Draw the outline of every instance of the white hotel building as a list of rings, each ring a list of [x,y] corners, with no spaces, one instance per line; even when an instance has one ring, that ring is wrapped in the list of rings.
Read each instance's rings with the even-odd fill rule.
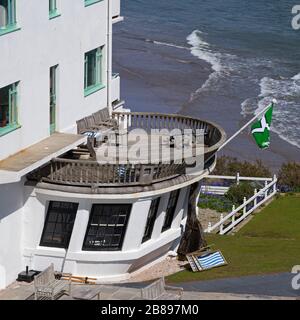
[[[0,0],[0,289],[9,285],[26,266],[33,270],[43,270],[53,262],[57,271],[68,272],[80,276],[96,277],[100,281],[109,281],[125,279],[132,273],[165,256],[169,250],[175,250],[182,235],[188,208],[190,186],[199,181],[215,167],[217,149],[225,139],[225,132],[215,124],[184,116],[143,113],[132,113],[123,108],[120,96],[120,76],[112,74],[112,27],[114,23],[121,21],[119,0]],[[79,128],[78,120],[86,118],[100,110],[107,110],[111,120],[129,131],[133,128],[182,128],[201,129],[205,132],[205,163],[195,176],[187,175],[183,166],[159,164],[127,165],[118,163],[102,164],[96,161],[87,145],[87,136]],[[102,121],[86,127],[94,130]]]

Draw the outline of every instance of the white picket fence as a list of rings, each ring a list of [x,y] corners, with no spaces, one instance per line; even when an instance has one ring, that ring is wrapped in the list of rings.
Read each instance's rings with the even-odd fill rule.
[[[258,191],[255,188],[254,195],[248,199],[244,198],[244,203],[237,208],[233,207],[231,212],[225,216],[221,214],[220,221],[213,225],[209,223],[208,227],[205,231],[206,233],[210,233],[214,231],[218,231],[222,235],[226,234],[243,221],[253,212],[263,204],[273,197],[277,192],[277,182],[278,180],[276,176],[274,176],[273,179],[265,179],[265,187]]]
[[[266,182],[270,182],[274,179],[270,178],[252,177],[242,177],[238,172],[236,176],[226,176],[210,175],[205,178],[207,179],[226,180],[230,180],[236,182],[234,183],[238,184],[242,181],[247,181]],[[217,195],[225,195],[229,189],[229,187],[220,186],[202,185],[200,191],[202,193],[207,193]]]

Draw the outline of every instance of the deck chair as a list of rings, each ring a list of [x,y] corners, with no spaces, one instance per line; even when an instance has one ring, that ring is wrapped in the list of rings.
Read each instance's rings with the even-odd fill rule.
[[[118,129],[118,121],[115,119],[110,118],[108,108],[105,108],[93,113],[94,123],[97,125],[101,125],[111,127],[116,130]]]
[[[87,132],[95,132],[99,131],[98,127],[93,126],[89,127],[88,128],[87,123],[84,117],[83,119],[81,119],[76,122],[77,126],[77,133],[79,134],[83,134]]]
[[[221,252],[220,250],[214,251],[209,250],[207,251],[200,251],[189,254],[186,256],[188,261],[189,262],[191,267],[194,272],[199,271],[203,271],[218,267],[224,266],[228,264]]]

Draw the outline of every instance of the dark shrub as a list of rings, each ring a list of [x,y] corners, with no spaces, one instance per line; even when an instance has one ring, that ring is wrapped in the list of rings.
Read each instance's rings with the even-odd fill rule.
[[[214,210],[221,213],[224,212],[230,212],[232,209],[233,203],[228,199],[224,196],[219,196],[206,194],[201,194],[200,199],[199,197],[199,202],[198,206],[201,208],[208,208],[212,210]]]
[[[283,164],[279,172],[279,180],[280,190],[283,192],[290,192],[288,191],[300,192],[300,163],[292,162],[288,162],[290,163]]]
[[[238,185],[236,184],[231,186],[226,195],[226,198],[233,203],[238,206],[242,204],[244,200],[244,196],[247,199],[251,198],[254,194],[255,187],[257,187],[254,184],[246,182],[243,182]]]
[[[226,156],[222,156],[217,160],[217,164],[213,174],[218,175],[226,175],[235,176],[239,172],[241,176],[256,177],[271,177],[272,175],[269,169],[265,166],[263,164],[261,160],[257,160],[253,163],[245,161],[240,161],[235,158]]]

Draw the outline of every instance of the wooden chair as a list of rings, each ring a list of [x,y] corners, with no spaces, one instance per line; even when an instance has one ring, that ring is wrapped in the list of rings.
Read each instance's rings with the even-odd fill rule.
[[[118,129],[118,121],[115,119],[110,118],[108,108],[105,108],[93,113],[94,123],[97,125],[102,125],[111,127],[116,130]]]
[[[108,129],[108,125],[102,124],[100,124],[96,123],[94,118],[92,114],[91,116],[88,116],[84,118],[85,122],[86,122],[86,126],[87,128],[91,128],[95,129],[99,131],[103,130],[107,130]]]
[[[142,299],[149,300],[182,300],[183,288],[167,286],[165,283],[165,281],[164,277],[163,277],[142,289],[141,290],[141,295]]]
[[[98,127],[91,126],[93,127],[88,127],[87,124],[86,119],[84,118],[82,119],[81,119],[76,122],[77,124],[77,132],[78,134],[82,134],[88,132],[94,132],[92,131],[96,132],[100,130],[99,129]]]
[[[39,274],[34,277],[35,300],[40,300],[49,299],[53,300],[61,294],[59,293],[67,292],[68,295],[71,295],[71,274],[68,280],[58,280],[55,278],[54,267],[53,262],[51,265]]]

